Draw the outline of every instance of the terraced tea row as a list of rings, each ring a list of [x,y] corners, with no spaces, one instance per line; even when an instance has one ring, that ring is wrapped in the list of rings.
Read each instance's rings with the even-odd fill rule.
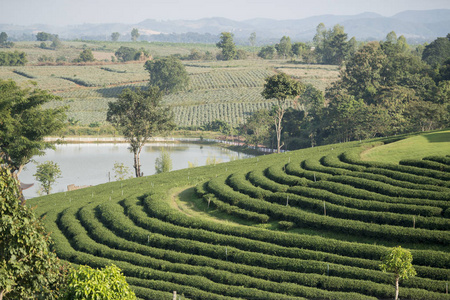
[[[401,299],[450,299],[446,293],[446,284],[450,279],[450,254],[448,250],[450,230],[447,171],[437,171],[435,163],[445,165],[446,157],[433,157],[433,163],[417,164],[422,167],[383,165],[361,161],[355,156],[362,150],[357,142],[254,158],[102,185],[88,189],[51,195],[37,200],[39,213],[46,216],[44,220],[46,227],[52,234],[58,256],[73,263],[99,267],[113,263],[121,268],[138,296],[144,299],[171,299],[174,290],[190,299],[300,299],[369,299],[392,298],[394,294],[392,275],[379,270],[380,259],[390,247],[399,244],[412,251],[417,276],[401,282],[400,295]],[[189,199],[177,198],[179,191],[195,189],[202,198],[190,203],[206,217],[193,216],[178,204]],[[219,210],[225,212],[226,220],[210,217]],[[394,190],[399,196],[391,196]],[[379,190],[368,188],[380,186]]]

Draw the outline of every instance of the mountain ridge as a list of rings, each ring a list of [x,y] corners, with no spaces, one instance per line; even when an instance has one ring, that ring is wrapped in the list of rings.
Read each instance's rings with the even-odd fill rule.
[[[221,17],[210,17],[193,20],[163,20],[147,19],[134,24],[112,23],[105,23],[93,24],[89,23],[64,26],[54,26],[43,24],[35,24],[28,26],[9,24],[0,24],[0,31],[6,31],[11,40],[32,40],[34,35],[41,30],[59,35],[62,39],[98,39],[102,40],[109,39],[112,32],[118,31],[121,35],[121,40],[130,40],[130,33],[132,28],[137,28],[142,31],[141,40],[164,40],[165,35],[185,35],[190,33],[200,35],[213,35],[217,36],[224,31],[234,32],[236,42],[242,44],[248,44],[248,37],[253,32],[257,32],[258,44],[264,44],[277,42],[284,35],[290,36],[292,41],[311,41],[315,33],[315,29],[319,23],[324,23],[327,28],[331,28],[337,24],[343,25],[349,38],[353,36],[358,40],[364,41],[373,40],[382,40],[390,31],[395,31],[397,36],[404,35],[411,42],[423,43],[431,41],[450,32],[450,9],[442,9],[438,10],[410,10],[401,12],[390,17],[386,17],[372,12],[366,12],[354,15],[321,15],[298,19],[277,20],[266,18],[257,18],[241,21],[237,21]]]

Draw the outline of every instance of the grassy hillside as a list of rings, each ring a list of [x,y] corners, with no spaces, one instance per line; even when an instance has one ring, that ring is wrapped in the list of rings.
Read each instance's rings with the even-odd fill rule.
[[[401,282],[400,299],[450,299],[444,292],[450,277],[450,150],[442,154],[427,150],[427,157],[415,157],[398,164],[361,160],[360,153],[365,150],[400,145],[408,140],[379,139],[370,141],[339,144],[259,157],[101,185],[90,188],[32,199],[27,204],[37,206],[37,213],[44,218],[46,228],[50,231],[59,257],[75,264],[86,264],[97,267],[113,263],[121,268],[138,296],[144,299],[172,299],[172,290],[188,299],[359,299],[394,298],[393,276],[379,271],[380,258],[392,247],[400,245],[411,250],[418,276]]]
[[[53,50],[41,49],[38,42],[18,42],[14,48],[7,51],[17,50],[26,52],[32,65],[17,67],[0,67],[0,79],[12,79],[25,85],[31,80],[35,81],[39,88],[49,90],[54,94],[62,97],[64,101],[51,103],[51,106],[65,105],[69,107],[68,117],[79,121],[82,126],[97,122],[106,123],[107,102],[115,101],[124,88],[143,87],[148,84],[149,75],[143,66],[145,62],[115,63],[110,61],[116,50],[121,46],[140,48],[144,47],[154,56],[177,54],[186,55],[194,48],[204,51],[219,51],[212,45],[153,43],[64,42],[61,49]],[[268,76],[275,74],[276,70],[282,71],[322,90],[338,78],[338,66],[293,64],[285,60],[264,60],[251,58],[247,60],[227,61],[183,61],[191,79],[191,84],[185,91],[163,97],[165,102],[173,108],[176,123],[181,126],[199,126],[220,119],[235,125],[243,122],[250,113],[262,108],[269,108],[273,105],[261,96],[264,80]],[[50,57],[54,60],[59,57],[65,57],[68,62],[76,58],[85,46],[93,49],[98,62],[94,64],[80,65],[36,65],[38,58],[45,56]]]

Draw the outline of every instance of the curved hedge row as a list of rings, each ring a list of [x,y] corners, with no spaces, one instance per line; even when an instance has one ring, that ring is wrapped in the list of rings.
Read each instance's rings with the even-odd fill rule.
[[[209,181],[207,185],[207,189],[221,199],[233,203],[241,208],[268,215],[276,219],[294,222],[297,226],[311,228],[323,229],[348,234],[360,234],[366,236],[385,239],[390,239],[395,241],[414,242],[422,242],[435,244],[450,245],[450,232],[435,231],[431,230],[407,228],[395,226],[381,225],[352,220],[338,219],[315,214],[300,210],[290,208],[277,204],[270,203],[241,194],[234,191],[230,188],[225,186],[225,177],[219,177]]]
[[[404,160],[400,160],[399,164],[402,165],[408,166],[412,166],[425,169],[435,170],[443,172],[450,172],[450,166],[437,162],[426,160],[406,159]]]

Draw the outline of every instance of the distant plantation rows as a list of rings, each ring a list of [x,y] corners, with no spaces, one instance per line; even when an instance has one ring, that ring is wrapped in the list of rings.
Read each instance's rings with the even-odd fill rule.
[[[177,126],[200,126],[212,121],[217,117],[234,125],[243,123],[250,114],[260,108],[270,108],[271,104],[261,96],[264,80],[268,76],[273,75],[276,69],[280,70],[300,79],[305,83],[310,83],[322,90],[337,78],[337,66],[316,66],[296,64],[290,64],[284,61],[246,60],[244,61],[186,61],[185,65],[190,77],[190,84],[185,91],[165,96],[163,101],[174,109]],[[10,78],[23,85],[27,85],[30,80],[34,80],[39,88],[46,89],[63,98],[63,102],[54,102],[50,106],[68,105],[68,118],[76,120],[82,125],[88,125],[92,123],[106,123],[107,101],[114,101],[125,88],[144,88],[148,85],[149,75],[141,63],[87,65],[39,66],[4,67],[0,71],[0,79]],[[215,110],[209,115],[205,115],[209,110]]]
[[[383,144],[381,140],[370,144],[357,142],[326,146],[202,167],[102,185],[88,189],[56,194],[31,201],[38,204],[38,213],[47,217],[43,220],[55,243],[55,250],[63,260],[98,267],[113,263],[121,268],[138,296],[144,299],[170,299],[172,290],[190,299],[313,299],[385,299],[394,297],[393,276],[379,270],[380,259],[392,246],[401,245],[411,251],[417,276],[401,282],[400,299],[450,299],[446,292],[446,285],[450,278],[450,172],[450,156],[430,156],[394,164],[363,161],[358,156],[363,148]],[[185,210],[183,203],[191,201],[180,195],[194,188],[199,198],[192,212]],[[197,209],[204,217],[192,215]]]

